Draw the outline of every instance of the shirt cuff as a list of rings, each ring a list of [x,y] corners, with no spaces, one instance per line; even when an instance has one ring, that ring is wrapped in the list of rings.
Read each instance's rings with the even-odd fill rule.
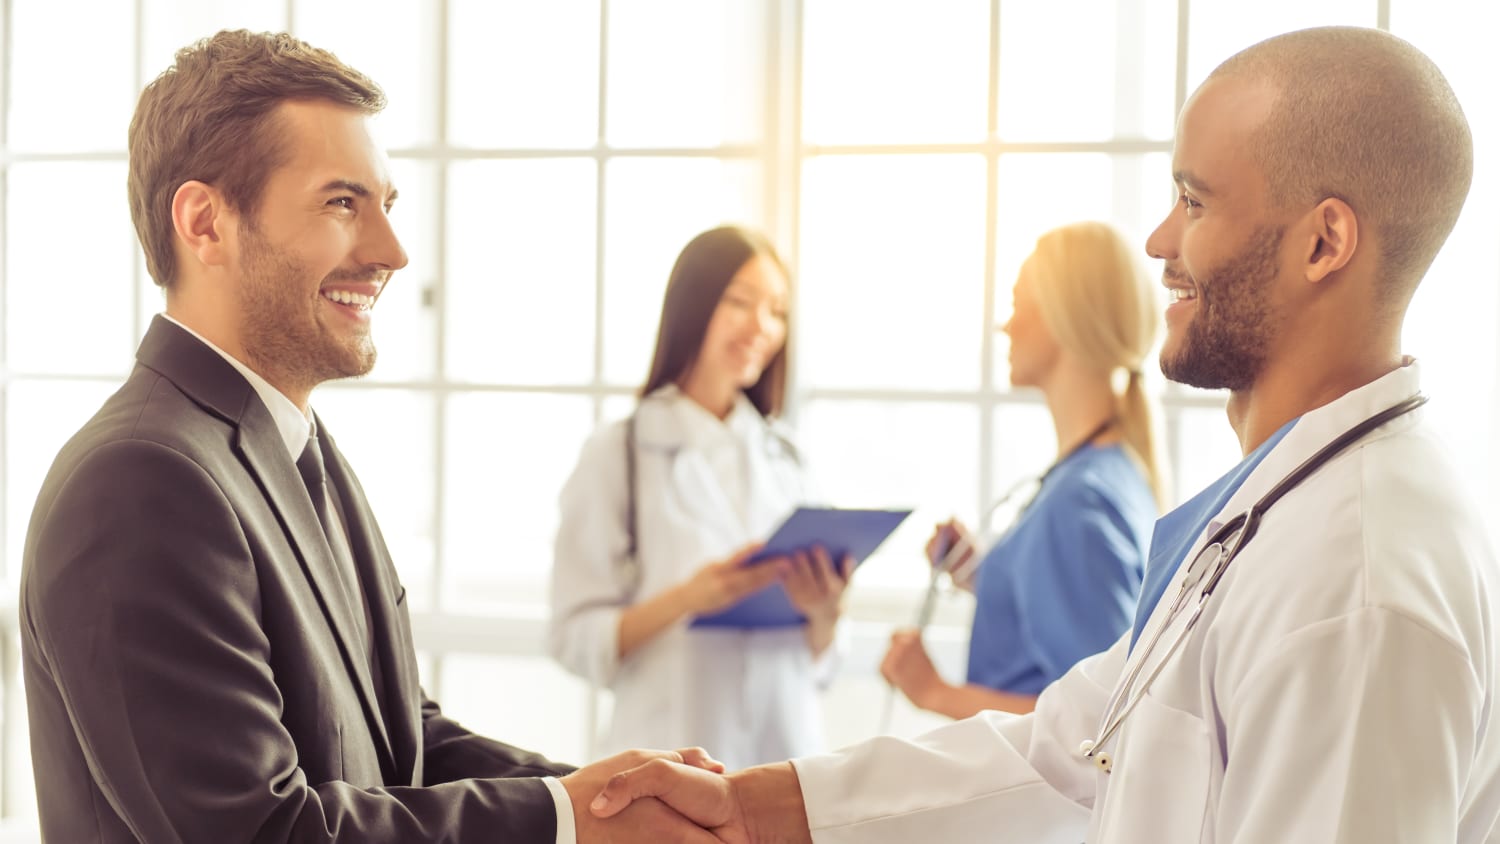
[[[557,816],[557,829],[556,844],[577,844],[576,828],[574,820],[572,803],[565,789],[556,777],[545,777],[541,780],[547,786],[553,797]]]

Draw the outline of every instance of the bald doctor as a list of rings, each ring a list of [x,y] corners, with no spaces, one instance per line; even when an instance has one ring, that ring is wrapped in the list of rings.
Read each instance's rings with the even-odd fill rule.
[[[1180,198],[1146,247],[1165,262],[1164,282],[1173,294],[1161,367],[1177,382],[1232,391],[1227,413],[1246,455],[1240,465],[1157,524],[1135,628],[1106,652],[1084,660],[1042,694],[1033,716],[984,713],[910,741],[880,738],[837,752],[720,776],[655,762],[613,778],[591,809],[606,816],[640,796],[656,794],[730,842],[1130,842],[1484,842],[1500,840],[1500,746],[1493,735],[1497,681],[1496,561],[1483,526],[1421,409],[1419,365],[1400,351],[1401,326],[1410,297],[1456,221],[1471,182],[1472,145],[1468,124],[1449,86],[1429,59],[1404,41],[1374,29],[1325,28],[1278,36],[1228,59],[1192,96],[1180,117],[1172,163]]]

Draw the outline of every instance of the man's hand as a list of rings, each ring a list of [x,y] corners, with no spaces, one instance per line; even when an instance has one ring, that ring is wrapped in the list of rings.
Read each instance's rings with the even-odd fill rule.
[[[578,844],[629,844],[653,842],[679,842],[683,844],[715,844],[720,840],[656,799],[646,799],[635,802],[620,812],[618,819],[608,820],[590,813],[588,805],[614,775],[655,761],[668,762],[707,776],[719,777],[725,768],[699,747],[674,752],[631,750],[588,765],[560,779],[572,804]]]
[[[658,758],[612,776],[589,808],[599,818],[610,818],[633,809],[643,801],[663,803],[687,819],[707,829],[727,844],[812,844],[797,776],[790,763],[758,766],[727,776]]]

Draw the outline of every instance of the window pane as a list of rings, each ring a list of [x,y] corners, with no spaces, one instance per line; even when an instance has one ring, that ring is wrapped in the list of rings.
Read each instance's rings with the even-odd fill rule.
[[[62,446],[93,416],[105,399],[119,388],[120,381],[82,382],[27,381],[13,381],[7,390],[4,465],[6,536],[6,579],[8,584],[18,584],[25,535],[36,499],[46,473]]]
[[[1459,222],[1413,299],[1403,334],[1404,351],[1420,358],[1424,390],[1433,397],[1428,413],[1448,443],[1461,443],[1457,465],[1471,488],[1483,497],[1482,512],[1494,513],[1500,504],[1496,467],[1500,465],[1500,445],[1494,436],[1500,380],[1495,324],[1499,310],[1496,280],[1500,278],[1500,252],[1494,241],[1500,226],[1500,124],[1500,100],[1494,96],[1494,80],[1500,77],[1500,53],[1493,49],[1490,27],[1453,25],[1473,13],[1471,4],[1446,0],[1417,3],[1399,0],[1391,5],[1392,32],[1413,42],[1436,62],[1453,87],[1470,123],[1474,142],[1474,180]]]
[[[315,46],[334,52],[339,58],[374,79],[388,95],[388,105],[380,118],[380,136],[383,143],[395,148],[432,142],[436,138],[437,69],[432,57],[436,43],[435,4],[410,2],[406,0],[300,0],[295,7],[295,34]]]
[[[424,610],[432,605],[432,572],[436,524],[434,510],[435,460],[433,450],[433,399],[429,394],[398,390],[372,390],[329,385],[315,392],[314,406],[359,479],[378,522],[399,575],[408,592],[408,607]]]
[[[479,0],[450,0],[449,51],[449,80],[451,96],[448,118],[450,143],[474,147],[590,147],[596,142],[598,131],[599,0],[555,0],[545,3],[505,4]]]
[[[142,83],[147,84],[173,64],[175,53],[180,49],[224,29],[247,29],[253,32],[284,31],[286,27],[286,0],[143,0],[141,37],[142,51],[139,62]],[[111,4],[128,9],[128,3]],[[122,124],[121,137],[123,145],[124,129]]]
[[[39,0],[11,0],[11,38],[6,44],[11,69],[8,143],[12,149],[52,152],[125,149],[129,121],[135,102],[130,33],[135,32],[131,3],[92,3],[87,12],[87,25],[80,25],[80,13],[73,4]],[[125,184],[122,177],[115,187]]]
[[[1234,467],[1242,458],[1237,438],[1221,408],[1178,408],[1169,412],[1169,437],[1175,440],[1177,446],[1171,456],[1176,481],[1174,487],[1178,501],[1189,499]]]
[[[119,162],[14,163],[8,170],[8,225],[5,270],[7,364],[13,370],[66,373],[126,373],[133,363],[134,341],[132,322],[134,291],[130,272],[134,234],[123,190],[126,166]]]
[[[443,687],[439,701],[444,713],[478,734],[541,753],[554,761],[578,764],[587,762],[588,686],[546,657],[529,657],[450,654],[443,657]]]
[[[980,502],[982,509],[966,518],[966,523],[986,538],[984,546],[1010,526],[1039,487],[1033,483],[1051,464],[1056,457],[1056,436],[1050,413],[1037,390],[1026,390],[1023,397],[1037,399],[1036,403],[1002,404],[992,414],[992,440],[993,444],[991,484],[988,499]]]
[[[537,395],[460,394],[450,397],[447,416],[444,527],[444,606],[450,609],[542,602],[545,598],[558,516],[558,493],[576,463],[581,446],[592,429],[592,400],[586,397]]]
[[[982,333],[987,329],[983,312],[985,185],[985,160],[978,155],[834,156],[813,158],[805,166],[797,324],[801,381],[809,386],[941,388],[972,389],[978,387]]]
[[[759,141],[763,134],[765,107],[766,16],[772,5],[754,0],[722,0],[708,4],[698,0],[637,0],[609,5],[609,30],[606,135],[614,146],[694,147]]]
[[[373,330],[379,353],[371,380],[402,381],[428,379],[434,375],[435,337],[436,333],[434,299],[437,282],[437,166],[430,162],[395,158],[391,163],[392,179],[400,194],[391,214],[391,222],[409,259],[407,267],[395,273],[382,292],[374,316]]]
[[[1115,136],[1169,138],[1173,133],[1176,50],[1176,3],[1163,0],[1065,0],[1061,2],[1002,3],[999,57],[999,134],[1007,141],[1057,141],[1104,140]],[[1059,60],[1058,46],[1066,44],[1066,60]]]
[[[1344,25],[1373,26],[1377,23],[1377,2],[1373,0],[1326,0],[1314,3],[1303,0],[1266,0],[1262,2],[1235,4],[1203,0],[1195,0],[1189,13],[1187,88],[1190,94],[1216,66],[1243,48],[1275,35],[1308,27],[1339,24]]]
[[[448,234],[446,366],[450,376],[462,380],[503,383],[589,382],[594,371],[597,171],[594,161],[585,159],[456,162],[450,167]]]
[[[978,488],[979,413],[972,405],[929,402],[895,403],[867,401],[817,400],[804,404],[799,419],[798,439],[823,500],[838,507],[913,507],[918,508],[861,568],[854,587],[908,586],[919,588],[926,584],[923,550],[936,522],[973,510]]]
[[[985,0],[950,0],[940,3],[871,3],[866,0],[807,0],[804,13],[803,90],[803,137],[814,144],[982,141],[986,136],[989,86],[990,3]]]
[[[631,158],[609,161],[606,173],[604,375],[609,382],[636,385],[645,380],[661,308],[662,296],[672,266],[682,247],[697,233],[727,222],[759,227],[762,219],[762,168],[758,162],[712,159]]]
[[[1010,316],[1012,288],[1024,260],[1030,255],[1039,236],[1056,227],[1081,220],[1102,220],[1118,228],[1152,278],[1160,274],[1160,264],[1147,258],[1144,242],[1171,206],[1170,156],[1165,153],[1144,154],[1058,153],[1054,154],[1009,154],[1000,156],[996,251],[995,326],[1003,324]],[[1002,332],[996,335],[993,364],[998,385],[1008,382],[1007,338]]]

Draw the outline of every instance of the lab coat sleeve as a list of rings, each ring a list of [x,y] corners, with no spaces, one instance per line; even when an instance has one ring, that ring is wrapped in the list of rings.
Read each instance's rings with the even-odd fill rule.
[[[599,686],[610,686],[619,667],[618,634],[621,611],[633,599],[619,569],[629,541],[626,532],[626,481],[624,423],[616,423],[595,433],[584,445],[577,466],[560,493],[560,514],[550,586],[551,614],[548,631],[548,644],[551,655],[569,671]]]
[[[818,844],[904,844],[914,841],[942,841],[951,844],[1074,844],[1083,839],[1095,794],[1096,769],[1076,752],[1082,740],[1092,735],[1129,645],[1124,636],[1110,650],[1084,660],[1041,694],[1035,713],[1019,716],[990,711],[944,726],[912,740],[881,736],[836,752],[794,760],[814,842]]]
[[[1028,652],[1048,677],[1060,677],[1080,659],[1108,648],[1123,632],[1130,629],[1141,586],[1142,552],[1132,536],[1129,524],[1110,494],[1091,486],[1081,486],[1065,498],[1055,502],[1047,514],[1046,533],[1051,549],[1031,548],[1032,553],[1047,554],[1043,564],[1018,567],[1016,604]]]
[[[1475,671],[1457,644],[1410,618],[1382,608],[1364,608],[1299,629],[1265,648],[1266,656],[1239,681],[1221,716],[1227,757],[1214,840],[1221,842],[1315,841],[1328,842],[1403,841],[1456,841],[1462,795],[1474,761],[1485,702]]]

